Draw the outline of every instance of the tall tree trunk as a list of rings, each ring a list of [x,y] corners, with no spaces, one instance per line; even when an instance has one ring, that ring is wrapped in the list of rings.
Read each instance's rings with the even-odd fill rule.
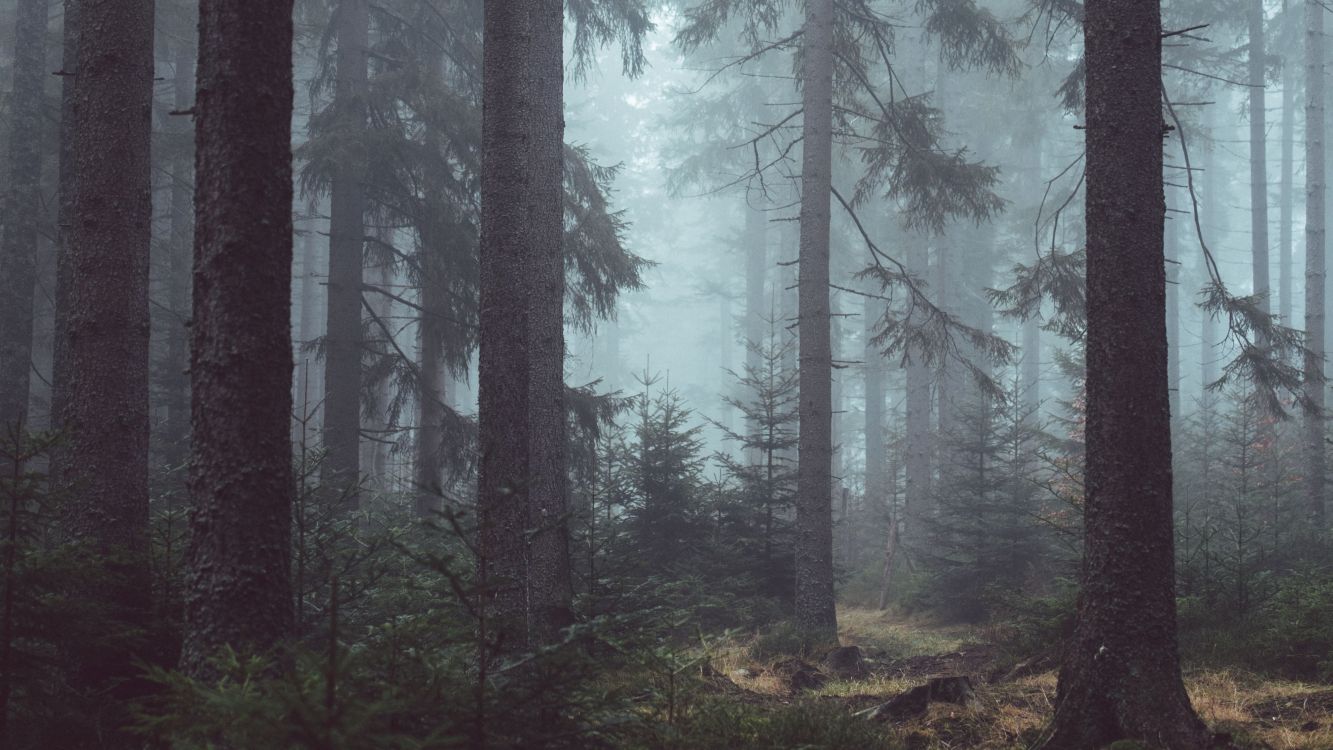
[[[1325,484],[1326,474],[1324,353],[1326,276],[1326,179],[1325,122],[1326,82],[1324,76],[1324,16],[1327,8],[1318,0],[1307,0],[1305,5],[1306,145],[1306,231],[1305,322],[1308,351],[1304,362],[1305,394],[1312,407],[1305,420],[1306,502],[1312,528],[1323,528],[1325,513]]]
[[[1217,226],[1223,199],[1224,183],[1218,156],[1218,138],[1221,127],[1219,114],[1214,110],[1210,115],[1208,127],[1209,140],[1204,157],[1203,181],[1204,192],[1200,218],[1205,226]],[[1206,412],[1211,412],[1216,400],[1214,391],[1208,387],[1217,380],[1218,374],[1216,345],[1218,341],[1218,321],[1213,314],[1203,310],[1201,314],[1200,376],[1201,380],[1201,408]],[[1210,279],[1201,252],[1198,256],[1201,281],[1206,284]]]
[[[190,416],[190,383],[186,373],[189,360],[186,322],[190,314],[190,280],[192,268],[193,199],[194,177],[190,151],[180,142],[170,168],[170,238],[168,254],[168,315],[162,317],[168,321],[167,342],[167,374],[165,378],[167,418],[164,440],[167,464],[172,467],[182,467],[189,454]],[[174,108],[179,114],[189,110],[194,96],[195,51],[189,44],[177,43],[174,77]],[[180,114],[173,117],[173,131],[183,140],[189,129],[189,120]]]
[[[933,408],[932,397],[933,372],[925,362],[923,352],[910,350],[904,354],[907,359],[905,367],[905,427],[906,431],[905,454],[905,486],[903,532],[905,540],[909,545],[920,539],[921,522],[929,513],[933,488],[932,460],[933,456],[931,425]],[[905,262],[910,274],[923,279],[929,268],[928,251],[924,236],[910,233],[907,238],[907,257]]]
[[[1127,0],[1090,0],[1085,4],[1086,115],[1087,328],[1086,498],[1083,572],[1074,633],[1066,644],[1058,688],[1054,722],[1045,747],[1084,750],[1127,738],[1178,750],[1207,747],[1211,738],[1191,707],[1181,676],[1176,635],[1172,509],[1171,441],[1167,373],[1163,231],[1165,204],[1162,184],[1161,21],[1159,4]]]
[[[1294,58],[1298,43],[1294,10],[1289,10],[1286,19],[1287,23],[1283,33],[1284,45],[1290,51],[1283,63],[1280,196],[1279,243],[1279,315],[1284,325],[1293,325],[1293,244],[1295,115],[1298,84],[1298,68]]]
[[[563,92],[563,8],[561,0],[515,0],[485,5],[481,275],[481,319],[479,389],[480,452],[479,502],[483,578],[495,593],[494,607],[501,633],[513,643],[550,643],[569,620],[571,591],[566,516],[563,305],[564,277],[562,248]]]
[[[293,31],[292,0],[270,0],[258,5],[240,0],[203,0],[200,7],[198,102],[196,106],[197,200],[193,318],[191,348],[193,446],[190,485],[193,507],[189,542],[183,668],[196,675],[209,673],[208,659],[224,646],[262,652],[278,646],[291,632],[294,616],[289,575],[293,479],[289,430],[292,366],[290,273],[293,251],[290,131],[294,90],[291,61]]]
[[[746,374],[759,372],[761,367],[761,346],[765,339],[767,327],[765,317],[770,314],[771,308],[765,294],[767,263],[767,219],[762,210],[747,203],[745,209],[746,287],[744,332],[745,346],[745,370]],[[747,463],[754,464],[761,459],[759,450],[751,448],[746,457]],[[745,427],[745,435],[753,434],[759,428],[752,419]]]
[[[148,517],[149,355],[148,264],[151,233],[150,147],[153,77],[154,3],[150,0],[85,4],[79,8],[78,24],[98,33],[80,35],[70,102],[76,116],[68,133],[75,187],[68,213],[67,284],[62,325],[64,355],[58,364],[68,370],[56,376],[66,389],[63,416],[68,430],[62,479],[72,491],[65,518],[68,532],[94,555],[98,566],[81,585],[81,595],[100,612],[106,631],[122,636],[149,624]],[[71,678],[77,689],[99,697],[99,704],[120,713],[118,703],[142,690],[132,647],[82,649],[74,657],[79,672]],[[106,717],[107,722],[123,722],[125,717]]]
[[[0,347],[0,429],[7,429],[27,419],[33,343],[33,312],[36,279],[40,186],[42,168],[45,42],[47,27],[47,0],[18,0],[16,11],[13,74],[13,94],[10,100],[9,185],[5,196],[3,230],[0,234]]]
[[[330,190],[330,222],[327,324],[325,356],[324,445],[326,452],[321,476],[328,489],[353,509],[357,505],[356,490],[360,480],[359,458],[362,372],[362,301],[365,198],[362,161],[352,153],[343,157],[335,167]],[[356,143],[366,127],[366,101],[368,82],[369,0],[340,0],[336,9],[337,75],[334,107],[350,143]]]
[[[421,307],[419,329],[419,382],[416,444],[414,460],[414,483],[415,511],[419,518],[430,518],[443,508],[443,424],[446,416],[448,375],[445,361],[444,342],[447,315],[448,293],[441,255],[445,250],[432,229],[422,228],[420,240],[421,266]]]
[[[830,237],[834,0],[810,0],[807,4],[803,40],[803,152],[799,263],[799,450],[796,513],[796,622],[812,638],[831,641],[838,637],[833,585],[832,476],[832,373],[830,295]]]
[[[872,343],[877,327],[885,312],[885,301],[872,296],[866,296],[863,300],[863,350],[864,364],[863,368],[865,405],[864,410],[864,425],[866,460],[865,473],[865,488],[867,504],[871,506],[887,498],[889,481],[887,445],[885,439],[885,403],[887,387],[886,359],[880,349]]]
[[[1180,398],[1181,376],[1180,349],[1180,304],[1179,297],[1180,261],[1180,225],[1184,214],[1168,211],[1164,231],[1164,246],[1166,285],[1166,315],[1168,358],[1168,382],[1170,411],[1174,426],[1178,425],[1181,415]],[[1174,188],[1168,188],[1168,204],[1169,209],[1177,209],[1179,205]]]
[[[1269,276],[1267,150],[1265,68],[1266,58],[1264,24],[1264,0],[1248,0],[1247,16],[1249,31],[1248,76],[1251,200],[1251,226],[1253,281],[1253,292],[1260,297],[1260,307],[1265,313],[1271,309]]]

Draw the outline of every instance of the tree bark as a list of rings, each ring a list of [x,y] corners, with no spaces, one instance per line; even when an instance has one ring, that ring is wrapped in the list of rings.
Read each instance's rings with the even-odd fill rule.
[[[74,115],[67,146],[75,186],[67,214],[67,296],[57,301],[64,308],[62,373],[56,379],[65,387],[63,414],[67,429],[61,478],[71,492],[65,515],[67,532],[94,554],[100,569],[87,571],[97,579],[81,583],[82,596],[96,605],[108,628],[121,632],[149,625],[148,521],[149,357],[148,268],[151,214],[150,159],[154,13],[153,0],[81,4],[78,25],[98,32],[79,39],[70,104]],[[79,690],[123,700],[143,689],[131,649],[88,648],[75,655],[79,673],[71,677]]]
[[[1085,537],[1082,584],[1073,636],[1066,644],[1058,686],[1055,719],[1045,747],[1084,750],[1127,738],[1177,750],[1207,747],[1212,739],[1191,706],[1180,675],[1175,612],[1170,415],[1167,379],[1163,229],[1165,206],[1162,182],[1161,21],[1159,4],[1127,0],[1090,0],[1085,5],[1088,298]]]
[[[1181,372],[1180,351],[1180,297],[1179,293],[1180,267],[1180,232],[1183,213],[1168,213],[1164,229],[1164,246],[1166,285],[1166,315],[1168,358],[1168,387],[1170,410],[1173,425],[1178,425],[1182,415],[1180,403]],[[1180,208],[1172,187],[1168,189],[1170,197],[1167,205],[1173,209]]]
[[[563,376],[563,310],[564,276],[562,247],[563,95],[563,7],[560,0],[517,0],[485,4],[480,342],[479,387],[480,451],[479,503],[483,579],[494,593],[493,607],[500,633],[511,643],[548,644],[570,620],[571,590],[566,522],[566,423]]]
[[[1324,76],[1324,16],[1327,9],[1317,0],[1306,0],[1305,9],[1306,143],[1306,229],[1305,322],[1308,351],[1304,359],[1305,394],[1312,407],[1305,417],[1306,511],[1313,528],[1323,528],[1325,516],[1325,487],[1326,473],[1324,356],[1326,273],[1326,180],[1325,123],[1326,82]]]
[[[879,322],[882,318],[885,310],[885,301],[867,295],[863,300],[863,355],[865,363],[863,367],[865,404],[864,411],[864,424],[866,459],[865,474],[865,486],[866,498],[869,503],[877,503],[888,498],[888,453],[885,438],[885,404],[887,385],[886,361],[882,351],[872,343]]]
[[[803,155],[800,223],[798,328],[799,332],[799,450],[796,513],[796,622],[812,639],[837,640],[837,625],[833,585],[832,484],[832,373],[830,295],[830,238],[834,1],[811,0],[807,3],[803,42]]]
[[[330,190],[330,225],[327,323],[325,356],[324,445],[326,452],[321,473],[326,488],[350,508],[356,508],[360,469],[359,459],[362,371],[362,300],[365,197],[361,156],[348,153],[335,167]],[[337,39],[337,79],[333,104],[349,143],[359,143],[366,128],[366,100],[368,83],[369,14],[368,0],[340,0],[336,9]]]
[[[257,5],[240,0],[201,1],[196,136],[197,200],[193,316],[191,347],[193,450],[189,483],[193,505],[190,521],[183,668],[195,675],[209,674],[208,659],[224,646],[263,653],[277,646],[291,633],[294,612],[289,575],[293,478],[290,433],[292,359],[290,273],[293,251],[290,129],[294,93],[291,60],[293,32],[292,0],[271,0]]]
[[[3,231],[0,235],[0,348],[0,430],[27,421],[33,345],[33,319],[40,215],[40,185],[42,168],[45,42],[47,27],[47,0],[18,0],[16,11],[13,74],[13,94],[10,100],[9,169],[9,186],[5,196]]]
[[[1290,51],[1283,63],[1281,152],[1279,212],[1279,315],[1284,325],[1293,325],[1293,244],[1295,115],[1299,72],[1294,56],[1299,43],[1294,32],[1296,12],[1292,9],[1287,16],[1287,24],[1283,32],[1286,48]]]
[[[929,512],[933,488],[932,461],[933,455],[931,427],[932,411],[932,372],[924,360],[924,352],[908,350],[905,368],[906,407],[905,422],[906,435],[905,454],[904,539],[909,545],[918,540],[922,520]],[[907,239],[907,257],[905,262],[910,274],[923,279],[928,269],[928,250],[923,236],[910,234]]]

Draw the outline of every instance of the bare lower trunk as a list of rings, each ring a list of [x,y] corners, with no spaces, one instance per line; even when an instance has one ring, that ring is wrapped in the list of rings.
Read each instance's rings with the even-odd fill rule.
[[[33,344],[33,312],[36,278],[44,119],[45,47],[47,24],[47,0],[19,0],[16,10],[13,70],[13,94],[10,100],[9,183],[5,196],[3,230],[0,234],[0,347],[0,430],[27,420]]]
[[[925,362],[923,352],[908,350],[905,368],[906,398],[905,428],[906,432],[905,461],[906,483],[904,506],[904,536],[909,545],[919,538],[921,521],[929,512],[932,492],[932,439],[930,426],[932,411],[932,372]],[[928,265],[927,250],[923,236],[911,235],[908,239],[906,264],[910,272],[920,278],[925,274]]]
[[[837,640],[837,627],[833,586],[832,531],[832,368],[829,276],[830,270],[830,232],[834,0],[811,0],[807,4],[803,41],[803,91],[804,107],[802,187],[799,264],[799,452],[796,512],[796,622],[814,639]]]
[[[328,315],[325,357],[324,446],[326,453],[321,475],[329,491],[352,508],[357,506],[356,489],[360,479],[359,450],[360,441],[363,253],[365,203],[362,171],[355,156],[348,155],[335,166],[331,184],[328,292]],[[351,139],[365,130],[367,83],[367,53],[369,42],[369,12],[367,0],[340,0],[337,7],[337,77],[334,107]]]
[[[1281,151],[1279,213],[1279,300],[1278,311],[1283,325],[1293,325],[1293,245],[1295,118],[1299,68],[1292,53],[1285,57],[1283,66]],[[1299,15],[1291,9],[1286,28],[1283,33],[1287,49],[1294,51],[1299,45],[1296,34],[1290,32],[1296,27],[1295,20]]]
[[[68,532],[94,553],[101,566],[95,581],[84,581],[84,596],[95,603],[106,627],[119,633],[149,624],[148,528],[149,350],[148,272],[151,215],[150,164],[154,3],[150,0],[115,3],[85,3],[79,10],[79,24],[98,33],[81,35],[71,98],[74,111],[91,115],[75,119],[69,131],[75,188],[68,214],[67,298],[61,301],[65,307],[60,381],[66,389],[63,415],[68,431],[63,479],[72,490],[65,515]],[[76,654],[80,672],[71,679],[80,691],[124,699],[143,689],[131,650],[98,648]]]
[[[258,6],[236,0],[203,0],[200,7],[200,38],[196,132],[198,194],[196,224],[193,320],[191,331],[192,415],[194,442],[189,485],[193,507],[188,550],[183,669],[198,676],[212,673],[207,660],[225,645],[241,652],[266,652],[278,646],[293,630],[293,602],[289,577],[293,480],[289,428],[292,368],[290,272],[293,252],[290,130],[292,110],[292,0],[268,0]]]
[[[165,379],[167,418],[163,442],[168,465],[174,467],[183,466],[189,454],[190,421],[187,330],[186,323],[190,315],[190,291],[192,263],[193,205],[194,174],[190,151],[178,143],[178,153],[171,166],[170,209],[170,240],[168,252],[168,315],[163,317],[167,322],[167,371]],[[188,45],[179,42],[175,60],[174,83],[176,112],[183,113],[190,109],[194,94],[195,79],[194,50]],[[173,117],[173,132],[183,139],[189,131],[189,120],[182,114]]]
[[[509,645],[551,643],[570,619],[571,594],[566,515],[563,304],[564,273],[562,249],[563,69],[563,7],[560,0],[518,0],[485,5],[481,276],[480,451],[479,503],[483,581],[491,588],[499,629]]]
[[[1135,0],[1088,0],[1085,21],[1087,109],[1087,390],[1085,535],[1082,580],[1074,633],[1065,645],[1053,726],[1044,748],[1085,750],[1127,738],[1178,750],[1204,748],[1212,740],[1191,707],[1180,674],[1175,611],[1170,413],[1168,396],[1163,229],[1165,209],[1162,185],[1161,28],[1160,7]]]
[[[1306,266],[1305,289],[1306,303],[1305,322],[1308,351],[1304,361],[1305,395],[1313,404],[1305,423],[1306,498],[1307,514],[1314,529],[1323,528],[1325,516],[1325,485],[1326,473],[1324,352],[1326,275],[1326,182],[1325,121],[1326,82],[1324,78],[1324,15],[1326,10],[1320,0],[1308,0],[1305,4],[1306,142]]]

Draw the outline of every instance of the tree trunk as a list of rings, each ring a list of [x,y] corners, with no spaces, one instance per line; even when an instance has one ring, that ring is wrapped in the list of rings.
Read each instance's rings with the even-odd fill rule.
[[[176,155],[171,165],[170,208],[170,239],[168,253],[168,315],[162,317],[168,322],[167,341],[167,373],[165,379],[167,417],[163,442],[168,467],[181,467],[189,456],[190,414],[190,382],[186,372],[188,364],[188,331],[185,324],[190,314],[190,291],[192,264],[193,201],[194,175],[189,150],[177,143]],[[174,77],[174,109],[182,113],[190,109],[194,94],[195,50],[185,43],[177,43]],[[189,120],[183,115],[173,116],[173,132],[183,139],[189,131]]]
[[[1251,226],[1253,281],[1254,293],[1259,296],[1259,305],[1264,312],[1271,310],[1270,295],[1268,232],[1266,118],[1264,0],[1249,0],[1247,14],[1249,33],[1248,74],[1251,200]]]
[[[1132,0],[1088,0],[1085,19],[1087,114],[1087,367],[1086,486],[1083,576],[1074,633],[1065,646],[1053,726],[1045,747],[1085,750],[1128,738],[1178,750],[1206,747],[1211,739],[1192,709],[1181,678],[1176,633],[1172,507],[1171,441],[1167,373],[1163,231],[1165,204],[1162,184],[1161,21],[1159,5]]]
[[[885,438],[886,362],[882,351],[871,342],[885,311],[885,301],[868,295],[863,300],[864,338],[863,354],[865,363],[863,368],[865,405],[864,410],[864,423],[866,460],[865,473],[865,490],[867,503],[872,506],[888,497],[888,456]]]
[[[904,538],[909,545],[920,537],[921,520],[929,513],[932,491],[932,461],[933,453],[931,428],[932,410],[932,372],[924,360],[924,352],[908,350],[905,354],[907,361],[905,367],[906,409],[905,420],[906,438],[904,518]],[[906,266],[913,276],[923,279],[928,269],[928,249],[923,236],[913,234],[908,236]]]
[[[327,324],[325,357],[324,446],[326,453],[321,474],[327,489],[352,509],[357,505],[356,489],[360,479],[359,457],[362,371],[362,300],[365,197],[362,166],[356,154],[347,154],[335,166],[330,192],[330,226]],[[340,0],[336,9],[337,76],[334,106],[349,143],[359,143],[366,127],[366,101],[368,81],[369,7],[367,0]]]
[[[1326,187],[1325,118],[1326,83],[1324,77],[1324,16],[1326,9],[1319,0],[1309,0],[1305,3],[1306,145],[1306,231],[1305,322],[1308,351],[1304,361],[1305,395],[1313,405],[1305,420],[1306,499],[1307,513],[1313,528],[1323,528],[1325,513],[1325,481],[1326,475],[1324,354],[1326,274]]]
[[[803,155],[800,221],[798,330],[799,334],[799,450],[796,513],[796,576],[795,619],[811,639],[837,640],[837,625],[833,585],[832,495],[832,373],[830,299],[830,234],[834,0],[810,0],[807,4],[803,41]]]
[[[1291,9],[1286,17],[1287,23],[1283,33],[1286,48],[1290,51],[1283,64],[1280,196],[1279,243],[1279,314],[1283,325],[1293,325],[1293,244],[1295,115],[1299,72],[1294,53],[1299,44],[1294,32],[1296,11]]]
[[[148,269],[151,215],[150,162],[154,12],[153,0],[82,4],[77,23],[98,33],[83,35],[79,41],[70,104],[76,116],[68,132],[74,190],[68,212],[67,296],[58,301],[64,309],[62,373],[56,377],[65,389],[63,415],[67,431],[62,481],[72,489],[65,517],[68,533],[86,547],[102,567],[80,584],[81,596],[97,607],[107,629],[120,635],[149,624],[148,520],[149,357]],[[87,648],[74,655],[78,671],[71,679],[79,690],[121,701],[142,690],[132,648]]]
[[[1164,246],[1166,285],[1166,315],[1168,358],[1168,388],[1171,417],[1174,425],[1179,425],[1182,414],[1180,403],[1181,372],[1180,355],[1180,297],[1179,293],[1180,267],[1180,243],[1181,223],[1185,214],[1172,211],[1167,214],[1164,230]],[[1170,197],[1167,204],[1170,209],[1179,209],[1179,203],[1174,188],[1167,188]]]
[[[45,64],[45,42],[47,27],[47,0],[20,0],[17,4],[13,72],[13,94],[10,100],[9,185],[5,197],[3,230],[0,237],[0,322],[0,429],[7,429],[18,423],[27,421],[33,342],[33,311],[35,292],[43,144]]]
[[[431,518],[443,508],[443,424],[446,414],[446,391],[448,379],[444,353],[444,327],[446,322],[448,295],[439,255],[444,252],[444,247],[436,241],[432,232],[426,229],[421,235],[421,308],[419,328],[419,348],[420,352],[417,430],[414,463],[415,512],[419,518]]]
[[[294,610],[289,575],[293,479],[290,434],[292,360],[290,274],[293,250],[290,130],[294,92],[291,62],[293,32],[292,0],[272,0],[256,5],[240,0],[203,0],[200,7],[198,98],[196,106],[197,200],[193,319],[191,345],[193,448],[190,483],[193,507],[189,542],[183,668],[194,675],[209,674],[208,659],[223,646],[262,653],[276,647],[292,632]]]
[[[563,305],[564,277],[562,248],[563,90],[563,7],[560,0],[517,0],[485,4],[481,274],[481,318],[479,386],[480,452],[479,503],[483,581],[492,588],[499,631],[510,643],[550,643],[570,618],[570,582],[566,514]]]

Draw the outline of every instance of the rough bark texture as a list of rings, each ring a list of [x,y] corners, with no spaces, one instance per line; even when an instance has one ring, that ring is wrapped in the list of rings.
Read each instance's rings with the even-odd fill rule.
[[[1265,87],[1265,63],[1264,0],[1249,0],[1247,13],[1249,40],[1248,64],[1250,145],[1251,213],[1252,261],[1253,269],[1253,291],[1260,296],[1260,307],[1265,311],[1270,310],[1270,283],[1268,238],[1266,92]]]
[[[187,554],[184,668],[193,674],[207,674],[207,659],[223,646],[263,652],[279,644],[290,632],[294,615],[289,573],[293,479],[289,425],[292,375],[290,271],[293,253],[290,130],[292,110],[292,0],[268,0],[258,6],[241,0],[203,0],[200,7],[196,154],[197,194],[193,319],[191,343],[193,450],[190,475],[191,533]]]
[[[358,154],[347,154],[335,168],[330,189],[330,224],[327,323],[325,367],[324,436],[325,457],[321,476],[326,487],[353,508],[356,504],[356,488],[360,478],[359,454],[361,399],[362,300],[365,197]],[[366,96],[368,83],[369,7],[367,0],[340,0],[337,9],[337,76],[333,106],[350,143],[366,128]]]
[[[563,8],[560,0],[516,0],[485,5],[479,398],[480,448],[479,506],[484,579],[494,593],[494,607],[501,633],[511,642],[550,642],[569,618],[571,589],[565,518],[566,507],[563,308],[564,278],[562,249],[563,91]]]
[[[1085,37],[1087,68],[1087,371],[1086,486],[1083,578],[1074,633],[1065,646],[1053,726],[1045,747],[1084,750],[1127,738],[1177,750],[1206,747],[1211,739],[1192,709],[1180,675],[1175,616],[1170,417],[1168,404],[1163,231],[1165,208],[1162,184],[1161,22],[1159,5],[1131,0],[1091,0],[1086,4]]]
[[[9,183],[5,197],[3,231],[0,235],[0,430],[27,419],[33,341],[33,312],[40,213],[39,192],[42,167],[42,138],[45,71],[44,67],[47,14],[47,0],[21,0],[17,3],[13,69],[13,93],[10,100]]]
[[[1326,186],[1325,118],[1326,82],[1324,76],[1324,17],[1326,10],[1320,0],[1308,0],[1305,5],[1306,145],[1306,231],[1305,322],[1308,352],[1305,358],[1305,394],[1313,406],[1305,421],[1306,501],[1308,515],[1314,528],[1322,528],[1325,517],[1325,483],[1326,475],[1324,354],[1326,274]]]
[[[105,617],[107,629],[123,635],[125,629],[148,625],[148,535],[149,343],[148,270],[151,213],[150,158],[154,3],[150,0],[115,3],[84,3],[79,10],[80,35],[72,95],[73,118],[68,152],[76,186],[69,212],[65,336],[65,420],[68,431],[63,477],[71,491],[65,519],[68,533],[97,557],[98,569],[87,569],[97,579],[85,583],[83,597]],[[91,650],[75,655],[77,688],[92,694],[132,695],[143,687],[136,680],[135,654],[121,648]]]
[[[62,32],[61,109],[58,185],[58,236],[56,246],[56,276],[54,298],[55,317],[52,360],[51,426],[55,429],[63,429],[67,420],[66,410],[69,400],[69,341],[70,291],[72,280],[69,246],[74,213],[75,177],[73,150],[75,117],[74,98],[74,74],[77,69],[77,51],[80,0],[64,0]],[[66,450],[56,450],[52,456],[52,476],[62,481],[68,463]]]
[[[887,500],[889,493],[888,454],[885,438],[886,419],[885,414],[887,363],[883,354],[872,342],[877,325],[886,311],[884,301],[867,295],[863,300],[864,338],[864,427],[866,457],[865,472],[865,490],[868,501],[875,506]]]
[[[807,4],[803,41],[803,153],[799,264],[799,437],[798,492],[796,504],[796,577],[795,616],[797,624],[813,638],[837,639],[833,580],[832,507],[832,371],[829,272],[831,181],[833,42],[834,10],[833,0],[811,0]]]

